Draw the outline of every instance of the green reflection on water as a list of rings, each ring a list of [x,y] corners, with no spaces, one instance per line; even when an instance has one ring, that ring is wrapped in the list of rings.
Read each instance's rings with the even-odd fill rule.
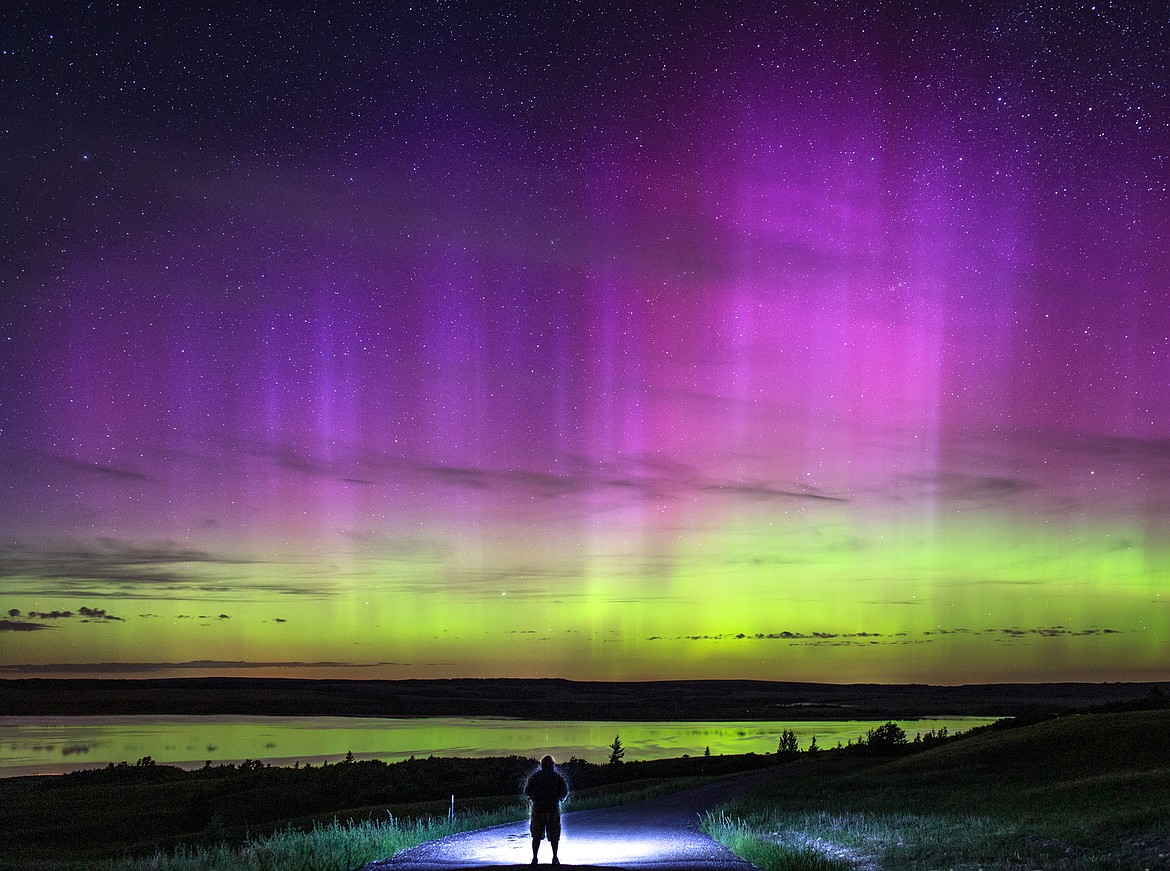
[[[815,735],[819,746],[826,749],[855,739],[882,721],[660,722],[546,721],[479,718],[433,718],[399,719],[325,717],[140,717],[0,718],[0,776],[62,772],[151,757],[158,763],[191,767],[256,758],[275,764],[336,762],[352,751],[357,758],[397,759],[428,755],[474,757],[517,755],[537,757],[548,751],[562,761],[574,756],[603,763],[614,736],[620,733],[628,761],[700,754],[709,747],[712,754],[774,753],[781,730],[790,729],[796,733],[802,750]],[[901,721],[908,735],[943,728],[955,732],[992,722],[994,718],[959,717]]]

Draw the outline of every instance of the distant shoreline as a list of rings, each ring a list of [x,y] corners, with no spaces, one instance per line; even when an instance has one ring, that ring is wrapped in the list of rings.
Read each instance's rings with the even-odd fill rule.
[[[0,716],[174,715],[223,714],[277,716],[439,717],[515,717],[550,720],[695,720],[728,721],[733,720],[904,719],[934,716],[1028,716],[1125,702],[1143,698],[1156,686],[1170,693],[1170,682],[995,684],[957,686],[806,683],[728,680],[621,682],[587,682],[550,679],[340,680],[211,677],[159,679],[0,679]]]

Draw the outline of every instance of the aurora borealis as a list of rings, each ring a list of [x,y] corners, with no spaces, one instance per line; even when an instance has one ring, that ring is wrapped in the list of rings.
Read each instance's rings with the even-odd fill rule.
[[[23,7],[5,19],[0,47],[4,256],[0,268],[0,676],[226,674],[349,677],[733,678],[928,683],[1170,679],[1170,13],[1160,4],[735,4],[419,3],[394,10],[358,2],[266,9],[223,3]]]

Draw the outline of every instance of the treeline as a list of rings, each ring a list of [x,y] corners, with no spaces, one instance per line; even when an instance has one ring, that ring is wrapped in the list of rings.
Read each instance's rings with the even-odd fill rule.
[[[474,758],[428,756],[397,761],[357,760],[351,752],[343,761],[278,767],[259,760],[245,760],[238,764],[222,763],[191,770],[156,763],[149,755],[133,763],[112,763],[104,768],[74,771],[60,776],[60,781],[78,784],[122,784],[138,782],[174,782],[197,786],[201,783],[226,782],[233,786],[254,785],[308,793],[323,797],[338,790],[367,804],[417,802],[447,798],[453,793],[461,797],[488,796],[521,797],[526,778],[538,767],[537,759],[519,756]],[[685,777],[715,776],[746,771],[774,764],[776,759],[766,754],[742,754],[612,762],[602,765],[574,757],[557,765],[567,775],[573,791],[641,781]]]
[[[1170,697],[1155,684],[1143,697],[1064,711],[1006,718],[959,733],[949,734],[947,728],[916,734],[912,740],[897,723],[889,722],[869,731],[856,742],[849,742],[842,750],[847,753],[875,756],[903,755],[931,748],[955,739],[964,738],[985,732],[1011,730],[1066,717],[1090,714],[1119,713],[1164,710],[1170,707]]]
[[[133,763],[122,762],[99,769],[81,770],[62,775],[60,781],[76,784],[174,783],[199,794],[205,785],[208,801],[257,788],[272,792],[274,799],[296,804],[305,813],[312,813],[316,806],[330,806],[335,795],[344,795],[351,806],[424,801],[450,796],[452,791],[469,796],[520,795],[517,786],[534,766],[532,760],[517,756],[478,759],[434,757],[389,763],[379,760],[357,760],[351,754],[342,762],[277,767],[259,760],[245,760],[238,764],[211,764],[192,771],[157,763],[149,755]]]
[[[889,721],[859,736],[857,741],[849,740],[843,745],[839,743],[834,748],[824,748],[818,744],[816,736],[812,736],[808,746],[801,750],[797,736],[793,731],[786,729],[781,733],[777,748],[777,756],[784,760],[794,760],[802,756],[814,756],[823,752],[829,752],[847,755],[882,756],[902,755],[928,749],[973,734],[982,727],[962,732],[950,733],[946,727],[917,733],[911,738],[897,722]]]

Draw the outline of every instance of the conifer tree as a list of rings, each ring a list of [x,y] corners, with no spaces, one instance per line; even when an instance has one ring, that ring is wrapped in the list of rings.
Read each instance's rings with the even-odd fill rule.
[[[625,749],[622,744],[619,733],[613,742],[609,745],[611,752],[609,758],[609,764],[614,765],[619,764],[622,760],[625,754]]]
[[[781,734],[777,749],[777,756],[790,758],[796,755],[798,751],[798,746],[797,737],[792,730],[784,729]]]

